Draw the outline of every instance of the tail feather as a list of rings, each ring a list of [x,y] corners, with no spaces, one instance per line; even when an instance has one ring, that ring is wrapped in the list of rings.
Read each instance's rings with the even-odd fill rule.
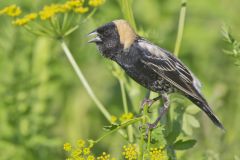
[[[201,101],[193,97],[187,97],[195,104],[207,114],[208,116],[216,126],[224,130],[225,130],[224,127],[220,121],[214,114],[212,110],[204,99]]]

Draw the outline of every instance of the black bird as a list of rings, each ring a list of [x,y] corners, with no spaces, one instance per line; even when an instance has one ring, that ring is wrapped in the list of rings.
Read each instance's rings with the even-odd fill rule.
[[[175,92],[181,93],[207,114],[214,124],[224,130],[224,127],[215,115],[200,91],[201,85],[199,81],[187,67],[177,58],[172,54],[156,45],[137,35],[127,21],[123,20],[115,20],[98,28],[89,34],[89,36],[95,35],[95,37],[87,42],[96,44],[100,52],[103,56],[112,60],[119,64],[131,78],[144,87],[152,91],[160,94],[160,96],[153,99],[144,101],[143,103],[151,105],[155,101],[162,98],[164,104],[161,108],[159,116],[154,123],[148,125],[149,129],[152,129],[156,127],[162,116],[167,110],[169,106],[169,101],[168,94]]]

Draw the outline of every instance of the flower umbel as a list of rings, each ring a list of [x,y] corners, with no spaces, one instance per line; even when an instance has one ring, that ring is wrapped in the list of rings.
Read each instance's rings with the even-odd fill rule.
[[[97,160],[110,160],[110,155],[105,153],[104,151],[101,156],[97,157]]]
[[[63,147],[64,150],[68,152],[71,151],[72,147],[70,143],[65,143]]]
[[[84,148],[83,151],[84,156],[85,155],[89,155],[91,151],[90,152],[90,148]]]
[[[89,5],[93,7],[97,7],[101,5],[106,1],[104,0],[90,0],[89,3]]]
[[[128,160],[136,160],[137,158],[137,154],[138,156],[137,151],[137,146],[134,144],[128,144],[128,146],[123,146],[123,150],[124,150],[122,153],[124,157]]]
[[[77,147],[82,148],[85,146],[85,141],[81,139],[80,139],[78,140],[77,141]]]
[[[0,11],[0,15],[3,14],[5,14],[9,16],[14,17],[19,16],[22,12],[20,8],[21,7],[19,7],[14,4],[6,7],[1,10]]]
[[[162,148],[164,147],[159,147],[161,148],[151,148],[150,151],[150,156],[151,160],[167,160],[168,159],[167,156],[166,151]]]
[[[119,119],[121,123],[131,120],[133,117],[133,113],[129,112],[130,113],[125,113],[122,115],[121,115],[120,119]]]
[[[17,25],[18,26],[22,26],[26,24],[31,21],[35,20],[37,17],[38,16],[37,13],[31,13],[26,15],[22,18],[19,18],[14,21],[13,20],[13,24]]]
[[[115,123],[117,121],[117,117],[113,115],[111,117],[111,123]]]

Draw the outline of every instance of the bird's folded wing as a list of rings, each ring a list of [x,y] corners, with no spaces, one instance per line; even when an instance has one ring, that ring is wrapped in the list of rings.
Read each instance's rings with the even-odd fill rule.
[[[197,91],[195,91],[199,89],[194,85],[195,76],[194,78],[189,70],[179,61],[174,57],[168,54],[171,54],[166,52],[164,56],[157,56],[149,54],[144,56],[141,60],[143,64],[145,64],[148,68],[152,70],[167,81],[177,88],[183,92],[188,95],[196,98],[200,100],[201,100],[201,97]]]

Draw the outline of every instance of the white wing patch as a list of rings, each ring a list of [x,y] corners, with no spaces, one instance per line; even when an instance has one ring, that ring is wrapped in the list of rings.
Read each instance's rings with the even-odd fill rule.
[[[146,41],[141,40],[140,39],[138,44],[143,48],[149,51],[149,52],[157,57],[163,57],[167,56],[165,54],[161,49],[161,48]]]

